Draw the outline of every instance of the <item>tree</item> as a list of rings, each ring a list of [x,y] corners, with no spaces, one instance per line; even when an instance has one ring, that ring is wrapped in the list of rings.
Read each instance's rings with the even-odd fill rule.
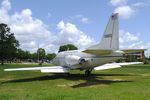
[[[32,53],[31,56],[32,61],[33,60],[37,60],[38,58],[38,54],[36,53]]]
[[[2,23],[0,25],[0,58],[2,66],[4,63],[5,58],[6,60],[11,59],[13,59],[14,55],[15,56],[17,49],[18,46],[19,48],[19,41],[16,40],[13,32],[12,34],[10,31],[10,29],[6,24]]]
[[[21,49],[18,49],[17,52],[17,58],[20,59],[30,59],[31,57],[31,55],[29,51],[25,51]]]
[[[47,60],[53,60],[51,59],[55,58],[56,54],[54,53],[50,54],[47,54],[46,57]]]
[[[57,52],[60,52],[70,50],[77,50],[78,48],[72,44],[66,44],[68,45],[63,45],[59,47],[59,51]]]
[[[45,58],[45,54],[46,54],[44,49],[43,48],[39,48],[37,51],[38,57],[39,60],[43,60]]]

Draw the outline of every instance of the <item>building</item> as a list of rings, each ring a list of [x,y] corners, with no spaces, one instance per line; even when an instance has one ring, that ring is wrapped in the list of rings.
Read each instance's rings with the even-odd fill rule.
[[[145,57],[144,55],[144,51],[147,49],[137,49],[139,50],[134,49],[132,50],[122,50],[125,52],[124,57],[125,61],[143,61]]]

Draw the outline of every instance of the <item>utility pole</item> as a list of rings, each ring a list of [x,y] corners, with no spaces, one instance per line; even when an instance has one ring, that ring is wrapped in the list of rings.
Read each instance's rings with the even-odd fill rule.
[[[39,62],[39,42],[38,45],[38,51],[37,49],[38,57],[38,64]]]

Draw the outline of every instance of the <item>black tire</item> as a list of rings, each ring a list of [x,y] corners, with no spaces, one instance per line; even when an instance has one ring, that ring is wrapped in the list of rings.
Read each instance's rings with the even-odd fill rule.
[[[65,76],[69,77],[70,75],[70,73],[64,73],[64,77]]]
[[[85,72],[85,76],[90,76],[91,75],[91,71],[90,70],[86,70]]]

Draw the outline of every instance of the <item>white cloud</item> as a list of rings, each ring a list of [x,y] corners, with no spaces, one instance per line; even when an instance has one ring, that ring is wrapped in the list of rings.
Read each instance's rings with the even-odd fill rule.
[[[150,56],[150,41],[149,43],[145,43],[145,42],[140,40],[140,34],[139,33],[137,34],[132,34],[129,32],[123,31],[125,30],[120,30],[120,39],[119,37],[120,43],[120,49],[147,49],[145,52],[145,56],[148,56],[146,57]]]
[[[120,48],[123,49],[146,49],[150,50],[150,44],[149,43],[145,43],[145,42],[140,40],[140,34],[139,33],[135,34],[133,34],[129,32],[123,31],[125,30],[120,30],[120,35],[119,39],[120,43]]]
[[[137,2],[132,5],[134,7],[142,7],[146,4],[143,2]]]
[[[3,10],[9,10],[11,8],[11,4],[10,4],[9,0],[4,0],[1,5]]]
[[[129,43],[139,41],[139,36],[141,35],[137,34],[137,35],[132,34],[129,32],[123,31],[125,30],[120,30],[119,33],[120,37],[119,40],[120,38],[120,43]]]
[[[125,0],[110,0],[110,3],[114,6],[121,6],[127,4],[127,1]]]
[[[12,30],[15,34],[16,38],[20,41],[21,45],[21,48],[29,50],[36,47],[37,49],[38,44],[40,44],[44,43],[48,45],[49,42],[53,42],[53,37],[54,37],[50,31],[48,30],[46,25],[40,20],[36,18],[33,18],[32,15],[32,11],[30,9],[26,9],[21,12],[22,13],[17,13],[11,16],[11,24],[10,26]],[[34,46],[31,44],[30,43],[32,40],[32,44],[34,41]]]
[[[130,47],[127,48],[138,49],[147,49],[144,47],[146,47],[143,42],[144,41],[140,41],[135,43],[134,43],[128,46]]]
[[[0,22],[7,22],[8,24],[9,20],[9,16],[7,15],[9,10],[10,10],[11,6],[9,1],[8,0],[4,0],[1,4],[0,13]]]
[[[91,20],[88,18],[82,15],[77,15],[69,17],[74,20],[76,20],[76,19],[80,21],[80,22],[84,24],[88,24],[91,23]]]
[[[74,24],[67,22],[65,23],[64,21],[60,21],[57,26],[60,31],[59,33],[59,37],[58,44],[63,44],[72,43],[76,45],[77,46],[82,49],[89,46],[96,43],[95,42],[95,41],[84,33],[85,32],[80,31]]]
[[[124,19],[128,19],[134,15],[136,11],[131,7],[129,6],[119,6],[121,7],[117,7],[114,12],[115,13],[119,13],[119,16]]]
[[[119,13],[120,17],[124,19],[128,19],[135,15],[139,10],[140,7],[143,7],[147,5],[146,3],[148,3],[148,1],[141,1],[133,3],[130,3],[130,4],[126,1],[128,0],[110,0],[110,3],[111,5],[116,7],[114,11],[114,13]]]
[[[11,29],[12,32],[15,33],[15,36],[19,41],[21,45],[20,47],[25,50],[28,50],[32,52],[37,50],[38,46],[38,43],[41,47],[41,44],[49,45],[53,43],[54,42],[56,37],[48,30],[47,25],[45,25],[40,19],[32,17],[32,11],[29,9],[24,9],[20,12],[17,12],[11,15],[9,14],[9,10],[11,10],[11,5],[9,1],[8,0],[4,0],[1,5],[0,10],[0,21],[1,23],[5,23],[9,25]],[[50,50],[52,49],[47,49],[48,52],[54,52]]]
[[[90,23],[89,19],[87,18],[82,18],[81,21],[83,23]]]
[[[1,5],[0,10],[0,22],[8,24],[10,27],[12,32],[14,32],[17,39],[20,42],[21,46],[22,49],[32,51],[30,52],[34,52],[37,50],[38,46],[46,49],[47,52],[55,52],[57,51],[59,46],[63,44],[73,43],[74,44],[78,46],[80,47],[78,48],[83,48],[87,47],[91,44],[94,43],[94,40],[92,39],[83,32],[78,29],[75,25],[68,22],[66,24],[64,21],[60,21],[58,25],[58,30],[59,32],[55,34],[49,30],[47,25],[43,23],[43,21],[39,19],[32,16],[32,11],[29,9],[24,9],[20,12],[17,12],[11,15],[8,13],[11,9],[11,5],[9,1],[8,0],[4,0]],[[85,19],[84,21],[86,21]]]

